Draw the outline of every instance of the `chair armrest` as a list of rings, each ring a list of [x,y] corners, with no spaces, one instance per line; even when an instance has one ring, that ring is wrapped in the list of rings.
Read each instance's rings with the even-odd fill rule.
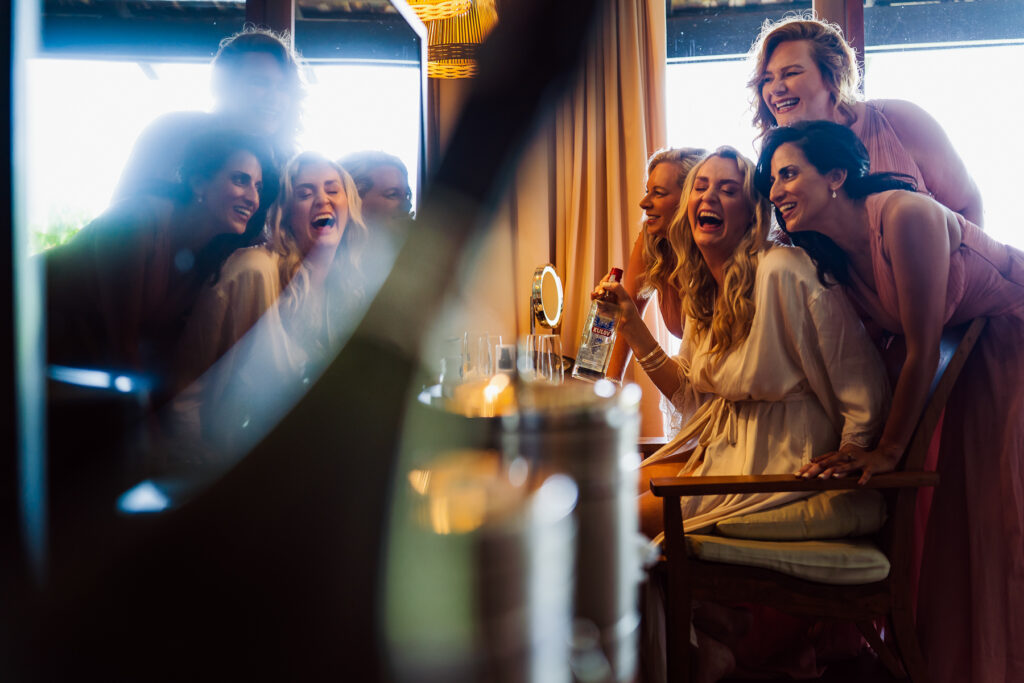
[[[668,438],[663,436],[659,436],[657,437],[640,437],[638,440],[638,444],[639,450],[643,457],[646,458],[653,454],[668,442]]]
[[[702,477],[674,477],[652,478],[650,482],[651,491],[657,497],[743,493],[839,490],[865,488],[874,489],[920,487],[932,487],[939,484],[939,476],[937,472],[917,471],[910,472],[902,471],[874,475],[864,486],[859,485],[857,476],[827,479],[815,478],[803,478],[788,474]]]

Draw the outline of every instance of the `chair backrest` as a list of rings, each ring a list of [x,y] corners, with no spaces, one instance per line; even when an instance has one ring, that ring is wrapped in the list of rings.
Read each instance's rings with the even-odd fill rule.
[[[901,468],[905,472],[919,472],[924,469],[933,435],[958,377],[970,353],[981,334],[987,320],[980,317],[968,323],[944,330],[940,343],[940,356],[925,406],[905,454]],[[889,501],[889,519],[879,539],[891,563],[890,580],[894,594],[908,594],[912,589],[914,566],[914,538],[918,488],[908,487],[886,494]]]
[[[902,469],[910,471],[920,471],[924,466],[932,437],[957,379],[970,353],[985,327],[987,319],[980,316],[969,323],[945,329],[940,341],[940,357],[923,411],[905,454]]]

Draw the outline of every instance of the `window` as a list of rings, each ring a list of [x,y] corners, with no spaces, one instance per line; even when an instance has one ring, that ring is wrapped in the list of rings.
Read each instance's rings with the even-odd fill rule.
[[[29,61],[28,172],[29,222],[37,250],[64,240],[106,208],[137,136],[153,119],[169,111],[210,109],[209,64],[175,62],[143,63],[89,59],[45,59]],[[401,158],[410,170],[410,181],[415,195],[418,163],[419,129],[410,123],[419,117],[419,68],[413,65],[349,64],[319,63],[308,68],[310,79],[299,145],[334,158],[363,149],[383,149]]]
[[[28,218],[35,251],[63,241],[106,208],[138,134],[164,112],[211,109],[209,62],[222,38],[243,28],[246,2],[102,0],[49,0],[43,14],[41,56],[28,62],[27,147]],[[298,2],[296,21],[296,45],[306,61],[307,93],[300,146],[334,158],[365,149],[380,149],[400,157],[407,166],[415,202],[421,164],[421,86],[418,37],[386,1],[324,8],[322,3]]]
[[[937,2],[866,5],[865,10],[866,63],[865,77],[866,97],[906,99],[923,107],[942,124],[982,192],[986,231],[998,240],[1024,248],[1024,236],[1016,229],[1019,214],[1012,199],[1018,191],[1007,160],[1024,158],[1024,133],[1018,121],[1024,97],[1017,89],[1006,87],[1006,73],[1016,73],[1024,63],[1024,5],[994,1],[967,3]],[[765,6],[678,8],[669,16],[667,97],[669,145],[715,147],[726,143],[749,155],[754,155],[754,138],[746,79],[750,76],[745,54],[764,19],[781,17],[784,11],[810,8],[807,3]]]

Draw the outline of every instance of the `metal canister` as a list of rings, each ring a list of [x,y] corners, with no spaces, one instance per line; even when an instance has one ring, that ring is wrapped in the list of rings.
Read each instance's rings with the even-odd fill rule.
[[[557,471],[570,475],[579,487],[579,499],[575,513],[577,523],[574,610],[574,618],[594,624],[614,681],[634,681],[637,669],[637,643],[639,628],[637,589],[641,574],[638,546],[637,458],[639,388],[632,384],[619,390],[608,380],[594,384],[527,388],[521,397],[519,414],[504,419],[503,450],[506,458],[525,458],[536,471]]]
[[[409,472],[410,489],[399,524],[395,526],[388,560],[387,629],[393,677],[399,682],[445,681],[517,683],[570,683],[570,655],[572,571],[575,542],[572,511],[577,499],[576,485],[564,474],[531,480],[521,467],[503,465],[495,452],[465,451],[443,457],[426,467]]]

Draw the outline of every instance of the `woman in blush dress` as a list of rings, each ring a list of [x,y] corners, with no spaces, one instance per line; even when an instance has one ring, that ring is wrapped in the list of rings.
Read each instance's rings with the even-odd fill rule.
[[[69,243],[46,252],[48,359],[53,364],[146,372],[158,393],[173,385],[173,353],[187,317],[205,281],[216,278],[224,261],[234,250],[255,243],[264,227],[260,207],[272,201],[277,182],[268,151],[259,140],[239,133],[198,136],[185,152],[180,174],[184,182],[156,194],[139,193],[116,203],[79,232]],[[272,195],[263,192],[265,182]]]
[[[872,171],[901,173],[912,178],[918,191],[931,194],[936,200],[980,226],[983,216],[981,194],[939,123],[920,107],[903,100],[862,100],[859,96],[860,75],[854,51],[845,40],[839,27],[824,21],[797,15],[765,24],[749,52],[755,67],[748,85],[752,92],[755,111],[754,124],[763,134],[775,126],[791,124],[803,120],[829,120],[849,127],[862,140],[869,152]]]
[[[198,378],[174,403],[175,433],[186,438],[199,436],[216,448],[247,442],[248,432],[271,426],[303,387],[316,376],[354,324],[353,316],[362,300],[362,279],[359,269],[360,254],[368,236],[360,215],[358,194],[350,177],[339,165],[318,154],[305,152],[290,161],[283,174],[279,199],[270,210],[267,244],[238,251],[226,263],[220,278],[202,292],[179,349],[179,374],[185,382]],[[177,457],[198,461],[218,455],[200,448],[193,454],[180,451]]]
[[[623,286],[633,299],[641,317],[655,292],[662,318],[669,332],[679,338],[683,336],[681,306],[677,288],[670,285],[669,278],[675,269],[676,258],[668,240],[668,229],[677,211],[684,182],[688,173],[705,154],[704,150],[693,148],[669,148],[656,151],[648,160],[648,175],[644,195],[639,204],[644,213],[642,227],[632,249],[624,275]],[[619,339],[613,349],[607,372],[609,378],[620,382],[631,353],[628,345]]]
[[[769,195],[792,242],[805,248],[814,260],[823,279],[838,281],[865,313],[886,331],[905,336],[907,356],[895,387],[892,409],[878,446],[817,458],[802,474],[829,476],[860,471],[862,483],[875,473],[892,470],[899,461],[919,417],[939,355],[939,340],[944,326],[957,325],[983,315],[989,322],[962,372],[945,412],[938,462],[943,481],[935,491],[925,534],[918,600],[918,628],[930,674],[934,681],[1024,681],[1024,656],[1018,646],[1024,639],[1024,357],[1024,253],[988,238],[976,225],[890,175],[869,173],[867,150],[851,129],[830,122],[814,120],[772,130],[767,135],[758,167],[757,186]]]

